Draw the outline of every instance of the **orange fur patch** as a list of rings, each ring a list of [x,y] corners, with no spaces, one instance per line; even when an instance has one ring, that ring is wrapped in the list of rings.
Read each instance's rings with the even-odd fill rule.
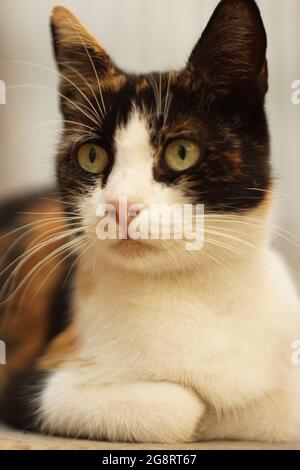
[[[13,274],[12,270],[8,272],[6,278],[1,280],[2,287],[10,274],[13,283],[12,288],[18,288],[27,276],[28,280],[20,290],[16,292],[10,300],[1,304],[0,309],[1,338],[7,345],[7,365],[0,368],[0,385],[5,383],[10,374],[26,369],[40,352],[46,339],[50,323],[51,306],[57,287],[62,281],[65,267],[64,263],[58,264],[63,259],[63,254],[40,265],[40,269],[35,271],[36,267],[55,250],[59,248],[65,243],[66,239],[50,243],[29,256],[26,262]],[[0,246],[2,255],[6,254],[2,269],[9,263],[10,248],[15,243],[18,249],[18,253],[24,254],[41,242],[65,229],[65,217],[56,214],[62,212],[62,206],[58,203],[37,200],[27,211],[33,214],[23,215],[16,215],[14,226],[9,228],[8,231],[24,226],[29,223],[39,220],[40,222],[27,231],[26,236],[20,238],[20,242],[16,244],[16,239],[24,232],[15,232],[4,238]],[[57,218],[57,221],[50,221],[51,218]],[[9,290],[5,295],[10,296]],[[30,272],[32,272],[32,276],[28,277]]]
[[[54,339],[49,345],[44,355],[40,359],[37,364],[38,369],[43,370],[47,370],[57,368],[68,360],[72,359],[76,352],[76,336],[72,328],[69,328],[56,337]]]

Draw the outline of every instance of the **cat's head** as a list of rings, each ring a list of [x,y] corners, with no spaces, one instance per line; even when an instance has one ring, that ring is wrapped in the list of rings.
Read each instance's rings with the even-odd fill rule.
[[[267,90],[266,34],[258,8],[253,0],[223,0],[219,4],[184,68],[176,71],[138,75],[121,71],[94,38],[66,8],[60,6],[54,9],[52,23],[55,53],[60,73],[61,107],[64,119],[64,128],[57,160],[58,181],[65,201],[82,218],[80,222],[86,235],[93,243],[94,257],[100,255],[120,266],[143,270],[160,269],[179,269],[224,254],[247,252],[260,236],[259,214],[263,213],[270,184],[269,139],[263,101]],[[152,205],[203,204],[206,216],[206,229],[203,248],[199,253],[187,251],[185,240],[151,240],[135,242],[131,240],[97,240],[96,227],[99,222],[98,207],[104,204],[117,204],[120,197],[127,198],[128,205],[139,204],[139,210],[128,221],[142,219]]]

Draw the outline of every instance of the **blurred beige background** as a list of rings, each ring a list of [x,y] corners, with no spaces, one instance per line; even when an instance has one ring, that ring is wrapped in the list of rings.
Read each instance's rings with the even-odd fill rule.
[[[7,87],[7,105],[0,105],[0,199],[11,194],[43,185],[50,184],[53,178],[53,163],[58,132],[60,128],[57,98],[55,94],[57,79],[52,53],[49,29],[49,17],[52,7],[58,2],[54,0],[0,0],[0,80],[5,80]],[[133,71],[145,71],[182,66],[201,33],[218,1],[211,0],[60,0],[60,3],[70,7],[95,34],[120,66]],[[276,224],[293,234],[300,241],[300,219],[299,215],[300,189],[300,106],[292,103],[292,82],[300,79],[300,0],[259,0],[269,39],[268,55],[270,70],[270,90],[267,103],[272,139],[274,170],[279,192],[276,210]],[[300,250],[283,238],[275,241],[298,274],[298,285],[300,274]],[[50,67],[51,71],[41,69]]]

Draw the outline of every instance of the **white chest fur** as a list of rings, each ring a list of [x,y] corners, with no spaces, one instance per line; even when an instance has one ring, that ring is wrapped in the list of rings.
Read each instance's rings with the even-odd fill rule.
[[[300,334],[300,320],[298,299],[285,267],[277,256],[268,250],[263,250],[255,260],[222,270],[197,271],[158,278],[117,271],[103,265],[90,295],[77,298],[75,324],[81,342],[73,360],[69,360],[57,371],[50,375],[39,401],[39,418],[44,429],[51,432],[110,440],[148,442],[181,442],[202,439],[233,439],[283,441],[296,439],[300,436],[299,372],[292,362],[292,343]]]
[[[81,355],[91,358],[93,366],[86,369],[83,379],[99,383],[113,383],[148,380],[176,382],[192,387],[207,401],[211,402],[217,407],[223,404],[242,404],[250,398],[258,397],[278,387],[289,373],[291,358],[291,344],[300,330],[297,299],[285,270],[274,254],[265,251],[256,261],[223,272],[208,276],[204,273],[180,274],[158,279],[131,274],[124,275],[107,269],[100,275],[96,290],[86,299],[79,301],[77,323],[82,338]]]

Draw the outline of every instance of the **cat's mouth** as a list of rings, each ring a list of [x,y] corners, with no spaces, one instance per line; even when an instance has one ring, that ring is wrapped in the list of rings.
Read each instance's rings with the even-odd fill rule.
[[[124,256],[139,257],[145,256],[148,254],[156,253],[159,251],[159,247],[149,243],[143,240],[133,240],[132,238],[128,237],[129,238],[116,240],[114,244],[113,244],[111,248],[119,254]]]

